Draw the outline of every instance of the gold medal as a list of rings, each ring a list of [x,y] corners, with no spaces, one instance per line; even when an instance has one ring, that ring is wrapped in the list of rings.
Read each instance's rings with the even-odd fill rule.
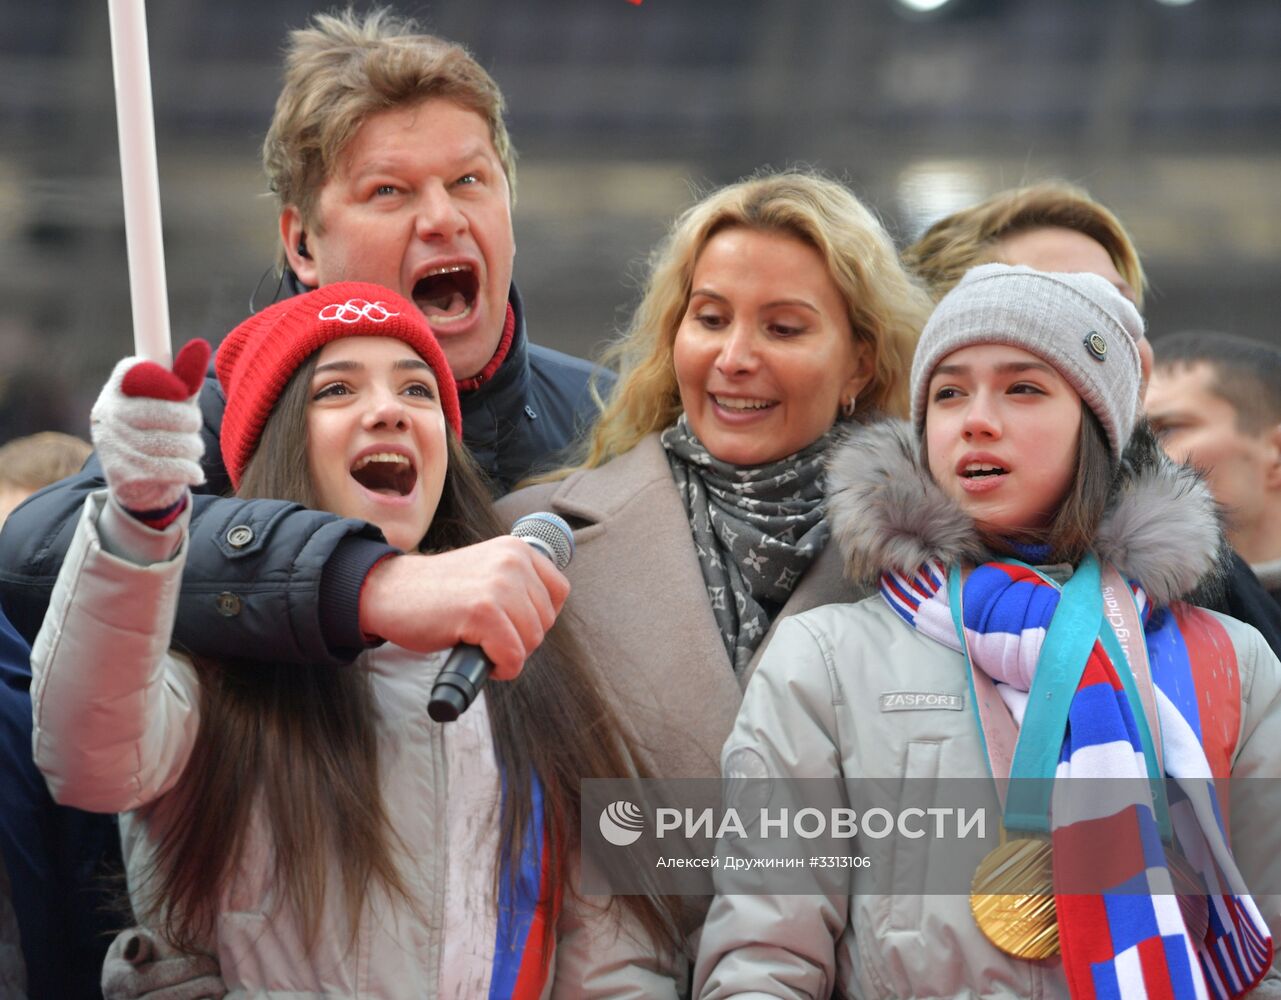
[[[971,883],[971,908],[977,924],[987,938],[1003,952],[1022,959],[1039,960],[1053,956],[1059,952],[1059,936],[1053,888],[1051,843],[1046,839],[1020,838],[1007,841],[1002,829],[1002,843],[980,862]]]

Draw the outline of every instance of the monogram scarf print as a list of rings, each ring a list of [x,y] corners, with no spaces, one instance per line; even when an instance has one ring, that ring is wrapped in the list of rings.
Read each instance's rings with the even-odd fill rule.
[[[741,467],[715,459],[695,436],[683,413],[674,425],[663,432],[660,439],[687,512],[711,606],[736,676],[746,668],[771,622],[827,540],[830,532],[823,515],[822,464],[832,438],[831,430],[802,451],[766,465]]]

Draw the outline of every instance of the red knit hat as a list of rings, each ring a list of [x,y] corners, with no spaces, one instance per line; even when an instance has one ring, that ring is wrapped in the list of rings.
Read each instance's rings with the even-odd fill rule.
[[[437,380],[441,406],[449,426],[461,437],[461,417],[455,382],[446,359],[427,322],[415,304],[385,287],[365,282],[340,282],[276,303],[245,320],[226,337],[216,355],[216,371],[227,399],[221,426],[221,451],[233,486],[238,486],[270,413],[289,379],[310,355],[329,342],[353,336],[391,337],[407,343],[432,368]]]

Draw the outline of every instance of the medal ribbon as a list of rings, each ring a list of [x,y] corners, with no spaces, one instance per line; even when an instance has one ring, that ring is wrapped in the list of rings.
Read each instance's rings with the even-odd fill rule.
[[[1231,638],[1210,614],[1174,605],[1145,622],[1147,596],[1113,570],[1083,565],[1077,584],[1093,575],[1095,628],[1083,668],[1064,657],[1058,663],[1069,717],[1056,723],[1045,705],[1046,651],[1070,631],[1055,626],[1079,587],[1061,586],[1025,563],[1007,559],[964,570],[931,561],[912,574],[885,572],[880,583],[883,599],[912,629],[963,654],[979,732],[1005,816],[1030,832],[992,850],[976,871],[970,899],[976,923],[993,946],[1022,959],[1038,960],[1059,952],[1072,997],[1158,996],[1236,1000],[1258,985],[1272,965],[1272,938],[1234,863],[1215,796],[1213,760],[1226,774],[1235,743],[1238,668]],[[1153,794],[1117,798],[1121,808],[1077,816],[1045,776],[1093,778],[1149,776]],[[1038,785],[1051,786],[1050,799],[1009,787],[1009,778],[1037,756],[1036,739],[1042,744]],[[1115,841],[1104,859],[1082,851],[1092,830]],[[1002,682],[1024,696],[1021,731],[1003,698]],[[1181,790],[1177,802],[1165,802],[1164,767]],[[1044,719],[1050,720],[1059,755],[1046,757]],[[1172,818],[1178,829],[1178,848],[1161,851]],[[1071,888],[1097,876],[1107,888],[1084,893]],[[1114,758],[1090,757],[1094,747],[1110,747]],[[1067,808],[1049,817],[1049,803]]]
[[[1096,557],[1089,553],[1063,587],[1018,559],[1008,561],[1034,571],[1040,579],[1061,592],[1039,654],[1022,726],[1016,727],[990,676],[974,667],[963,617],[963,582],[968,572],[955,565],[948,570],[949,607],[967,665],[971,697],[988,761],[1004,811],[1003,829],[1048,834],[1052,782],[1043,779],[1054,778],[1065,736],[1069,710],[1095,642],[1101,642],[1123,686],[1140,735],[1162,838],[1169,841],[1170,831],[1161,764],[1153,731],[1158,731],[1152,682],[1143,635],[1132,593],[1112,567],[1107,568],[1108,588],[1127,634],[1127,648],[1123,648],[1103,610],[1103,574]]]

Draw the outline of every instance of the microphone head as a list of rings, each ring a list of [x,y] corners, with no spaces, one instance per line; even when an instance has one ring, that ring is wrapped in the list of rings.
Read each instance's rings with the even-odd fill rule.
[[[540,550],[562,571],[570,564],[574,550],[573,531],[564,519],[550,512],[534,512],[518,519],[512,526],[511,535],[526,541]]]

